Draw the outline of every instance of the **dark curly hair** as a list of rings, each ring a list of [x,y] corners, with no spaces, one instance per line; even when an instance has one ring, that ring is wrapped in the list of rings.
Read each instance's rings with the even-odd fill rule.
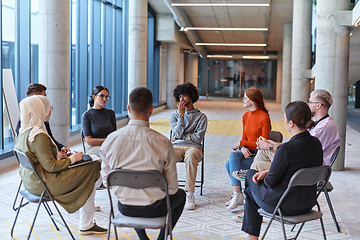
[[[192,83],[186,82],[188,83],[181,84],[176,87],[173,91],[173,96],[174,96],[176,101],[179,102],[180,100],[180,95],[188,95],[192,98],[192,103],[198,102],[197,101],[199,98],[199,94],[197,89]]]

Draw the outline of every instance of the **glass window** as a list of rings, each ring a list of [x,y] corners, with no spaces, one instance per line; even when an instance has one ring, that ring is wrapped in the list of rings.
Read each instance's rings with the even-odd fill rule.
[[[117,117],[124,115],[125,111],[127,91],[125,93],[126,85],[126,61],[124,61],[126,54],[125,27],[127,21],[123,12],[126,3],[122,1],[113,2],[96,0],[78,1],[72,0],[71,38],[72,40],[71,65],[71,102],[72,106],[71,117],[71,129],[74,130],[81,128],[81,116],[89,107],[88,100],[93,88],[98,85],[103,85],[109,89],[111,97],[106,106],[106,107],[114,110]]]
[[[151,91],[153,95],[153,105],[155,106],[159,104],[159,61],[160,47],[160,43],[156,41],[156,14],[149,4],[148,6],[147,37],[147,86]]]
[[[242,98],[244,90],[253,86],[258,88],[263,92],[265,99],[275,99],[276,95],[276,68],[277,60],[224,60],[220,59],[218,60],[212,59],[208,60],[208,66],[205,68],[203,64],[204,59],[200,59],[199,64],[199,72],[200,76],[199,83],[200,94],[204,96],[208,96],[226,98]],[[203,74],[204,69],[209,69],[207,74]],[[203,89],[207,90],[205,95]]]
[[[2,24],[1,28],[2,32],[2,43],[1,60],[3,69],[11,69],[13,77],[15,77],[15,32],[16,28],[15,7],[15,1],[7,0],[2,0]],[[11,150],[13,146],[13,140],[10,127],[8,117],[1,98],[2,106],[2,111],[1,116],[3,125],[1,131],[1,149]]]

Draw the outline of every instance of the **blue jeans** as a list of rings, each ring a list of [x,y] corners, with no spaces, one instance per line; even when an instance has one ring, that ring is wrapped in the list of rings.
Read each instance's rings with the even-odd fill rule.
[[[226,169],[231,179],[231,185],[234,186],[240,186],[240,191],[242,190],[241,183],[241,182],[231,176],[233,171],[238,171],[241,169],[245,170],[250,168],[254,158],[257,151],[255,150],[248,150],[252,153],[251,157],[247,159],[245,158],[240,150],[236,150],[231,153],[229,159],[226,163]]]

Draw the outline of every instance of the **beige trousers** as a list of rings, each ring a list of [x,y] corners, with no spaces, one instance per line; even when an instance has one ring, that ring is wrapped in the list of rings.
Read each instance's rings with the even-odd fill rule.
[[[184,160],[186,169],[186,179],[184,191],[195,191],[195,186],[197,171],[197,167],[203,156],[202,151],[195,147],[183,146],[181,146],[173,145],[176,157],[177,162]]]
[[[250,169],[253,169],[258,171],[269,170],[272,162],[274,158],[275,154],[275,153],[269,150],[258,150],[258,151],[255,157],[254,158],[252,165],[251,164]],[[270,140],[268,140],[268,142],[274,144],[274,142]]]

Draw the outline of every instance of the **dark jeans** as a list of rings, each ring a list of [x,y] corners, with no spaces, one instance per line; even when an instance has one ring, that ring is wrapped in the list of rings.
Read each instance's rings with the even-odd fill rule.
[[[118,202],[118,207],[120,212],[126,216],[151,218],[154,217],[166,216],[167,211],[165,198],[160,200],[159,200],[153,204],[146,206],[138,206],[124,205]],[[172,228],[174,228],[176,224],[182,213],[184,207],[186,195],[184,190],[178,189],[177,193],[173,195],[170,195],[171,215]],[[140,240],[147,240],[149,239],[146,233],[145,229],[135,229],[138,235]],[[165,227],[161,229],[161,230],[159,235],[157,239],[164,239],[165,235]]]
[[[245,191],[246,199],[244,207],[244,216],[242,228],[242,231],[254,236],[259,236],[263,217],[259,215],[257,209],[261,208],[268,212],[272,213],[277,205],[275,204],[270,204],[263,201],[256,195],[257,189],[259,185],[254,183],[252,180],[253,175],[258,171],[250,169],[247,173],[245,183]],[[296,215],[310,211],[312,209],[298,210],[291,210],[287,209],[286,211],[281,211],[285,215]]]

